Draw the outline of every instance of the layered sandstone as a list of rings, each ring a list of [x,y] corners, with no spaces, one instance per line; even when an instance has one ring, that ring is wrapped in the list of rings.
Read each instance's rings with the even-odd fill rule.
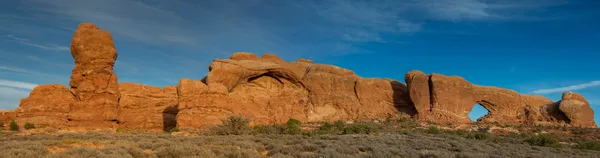
[[[439,74],[426,75],[425,73],[418,71],[411,71],[404,76],[408,86],[409,94],[417,112],[416,118],[422,120],[426,120],[444,124],[453,124],[468,123],[472,122],[468,116],[475,104],[479,104],[488,110],[488,114],[480,118],[477,122],[487,123],[510,124],[535,124],[548,125],[567,124],[575,126],[595,127],[593,120],[593,112],[588,104],[582,96],[575,93],[568,92],[563,95],[563,100],[558,102],[554,102],[544,97],[537,95],[530,95],[520,94],[512,90],[494,87],[473,85],[461,77],[455,76],[446,76]]]
[[[71,87],[70,91],[76,96],[76,100],[71,103],[71,111],[68,117],[71,122],[69,122],[75,126],[115,127],[118,120],[119,100],[120,96],[117,77],[113,71],[113,67],[118,54],[115,48],[111,34],[90,23],[84,23],[79,25],[72,39],[71,50],[71,54],[75,61],[75,66],[72,71],[71,79],[69,84]]]
[[[290,118],[294,118],[304,122],[317,121],[351,120],[364,120],[385,118],[402,114],[411,115],[408,113],[414,111],[408,97],[406,86],[399,82],[387,79],[367,79],[361,78],[349,70],[329,65],[313,64],[307,60],[299,60],[299,62],[286,62],[273,54],[265,54],[259,60],[256,55],[244,52],[233,54],[230,59],[216,60],[209,67],[210,71],[205,79],[201,80],[182,79],[178,85],[179,103],[179,113],[177,117],[177,123],[179,128],[199,128],[220,123],[220,120],[230,115],[245,115],[253,118],[253,124],[262,124],[283,123]]]
[[[119,115],[118,119],[120,128],[135,129],[168,130],[167,131],[176,126],[175,117],[178,112],[177,107],[178,103],[178,99],[173,87],[166,87],[162,89],[158,87],[128,82],[119,83],[119,87],[121,96],[119,103]]]
[[[57,84],[49,84],[47,85],[39,85],[32,90],[27,98],[22,98],[20,104],[15,113],[17,118],[16,121],[21,126],[27,123],[34,123],[39,126],[47,126],[61,128],[67,127],[69,122],[67,117],[71,110],[70,104],[75,100],[75,96],[71,93],[67,87]]]

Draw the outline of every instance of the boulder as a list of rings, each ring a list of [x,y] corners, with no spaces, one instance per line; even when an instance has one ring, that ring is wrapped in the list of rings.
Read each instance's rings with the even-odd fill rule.
[[[559,108],[562,113],[568,118],[570,124],[575,126],[588,127],[597,127],[597,126],[594,120],[594,114],[593,110],[587,100],[580,94],[573,92],[566,92],[562,94],[562,99],[559,104]]]
[[[100,29],[93,24],[87,23],[81,23],[77,29],[72,39],[71,48],[71,53],[75,61],[75,66],[72,71],[71,79],[69,84],[71,88],[70,91],[75,95],[76,99],[71,105],[71,110],[69,115],[70,123],[75,127],[80,126],[84,126],[104,128],[111,128],[116,127],[118,116],[118,103],[120,96],[117,77],[113,71],[113,67],[118,54],[115,48],[111,34],[104,30]]]

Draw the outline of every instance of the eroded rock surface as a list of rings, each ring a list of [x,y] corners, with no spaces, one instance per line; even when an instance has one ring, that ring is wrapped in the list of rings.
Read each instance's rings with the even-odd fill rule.
[[[410,116],[410,112],[415,113],[408,97],[408,93],[405,85],[396,81],[385,79],[365,79],[361,78],[349,70],[330,65],[314,64],[305,60],[299,60],[299,62],[285,62],[273,54],[266,54],[260,59],[256,59],[253,54],[243,53],[232,54],[231,60],[215,60],[210,66],[208,75],[203,81],[197,80],[182,79],[178,85],[179,103],[179,113],[177,117],[177,123],[179,128],[202,128],[206,126],[219,124],[221,120],[230,115],[242,115],[254,118],[252,124],[263,124],[282,123],[291,118],[297,119],[303,122],[314,121],[356,120],[382,119],[402,114]]]
[[[176,95],[173,95],[172,88],[165,88],[164,90],[158,87],[128,82],[119,83],[121,98],[119,104],[119,116],[118,120],[121,128],[139,129],[168,130],[176,126],[175,117],[178,112],[177,107],[178,103],[178,99]]]
[[[562,99],[559,104],[559,108],[562,113],[567,117],[571,124],[578,126],[595,127],[597,126],[594,120],[594,114],[593,110],[587,100],[580,94],[572,92],[566,92],[562,94]]]
[[[71,53],[75,61],[75,66],[72,72],[70,83],[71,88],[70,91],[75,95],[76,99],[71,105],[71,110],[69,118],[74,126],[115,127],[118,122],[118,108],[120,96],[117,77],[113,71],[113,67],[118,54],[115,48],[111,34],[104,30],[100,29],[93,24],[87,23],[80,24],[73,37],[71,47]]]
[[[455,76],[446,76],[439,74],[426,75],[422,72],[418,71],[412,71],[406,74],[405,79],[407,83],[411,101],[414,103],[417,113],[416,118],[420,120],[426,120],[444,124],[455,124],[468,123],[472,122],[468,116],[475,104],[481,104],[489,113],[476,121],[483,123],[512,124],[524,124],[557,125],[567,124],[575,126],[595,127],[595,122],[593,122],[593,112],[588,104],[582,96],[575,93],[565,93],[563,96],[563,101],[554,102],[547,98],[537,95],[530,95],[520,94],[512,90],[494,87],[473,85],[461,77]]]
[[[15,113],[17,118],[16,121],[21,126],[27,123],[33,123],[36,125],[41,126],[63,128],[68,126],[69,122],[67,117],[70,112],[70,105],[75,99],[74,95],[70,92],[68,88],[59,84],[48,84],[46,85],[39,85],[32,90],[27,98],[22,98],[20,104]]]

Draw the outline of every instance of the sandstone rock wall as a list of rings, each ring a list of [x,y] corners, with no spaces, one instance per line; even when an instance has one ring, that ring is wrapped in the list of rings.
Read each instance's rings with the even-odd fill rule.
[[[415,113],[408,97],[406,86],[399,82],[386,79],[365,79],[361,78],[349,70],[330,65],[314,64],[310,60],[300,59],[296,62],[286,62],[273,54],[266,54],[259,58],[253,54],[245,52],[232,54],[231,59],[215,60],[209,67],[210,72],[204,80],[195,80],[183,79],[178,83],[179,106],[179,113],[177,117],[177,123],[179,128],[202,128],[206,126],[219,124],[221,120],[230,115],[245,115],[253,118],[253,124],[263,124],[282,123],[293,117],[303,122],[320,121],[381,119],[401,114],[410,115],[409,111]]]
[[[121,97],[119,103],[119,115],[118,119],[120,128],[135,129],[165,130],[167,131],[176,126],[175,117],[178,112],[177,108],[178,102],[178,97],[172,93],[173,87],[163,89],[153,86],[127,82],[123,82],[119,84]]]
[[[446,76],[438,74],[427,75],[419,71],[411,71],[405,75],[405,79],[408,85],[408,89],[411,99],[415,106],[417,113],[415,118],[445,124],[470,123],[471,121],[468,116],[475,104],[479,104],[488,110],[488,114],[480,118],[477,122],[487,123],[510,124],[535,124],[548,125],[567,124],[575,126],[594,127],[596,126],[593,120],[593,112],[589,105],[581,95],[570,92],[563,93],[563,100],[558,102],[554,102],[544,97],[536,95],[528,95],[520,94],[512,90],[494,87],[473,85],[462,78],[457,76]]]
[[[36,87],[31,91],[29,97],[21,99],[20,106],[15,112],[17,118],[15,122],[21,126],[28,122],[35,122],[36,125],[40,126],[64,128],[68,126],[68,121],[67,117],[71,111],[70,104],[75,100],[75,96],[71,93],[67,87],[57,84],[51,84],[47,85],[40,85]]]

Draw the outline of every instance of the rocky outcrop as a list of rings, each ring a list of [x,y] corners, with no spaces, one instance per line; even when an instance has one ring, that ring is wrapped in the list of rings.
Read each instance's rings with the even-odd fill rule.
[[[8,110],[4,111],[0,110],[0,130],[8,128],[10,121],[15,120],[17,118],[14,110]]]
[[[595,127],[593,120],[593,112],[583,97],[574,93],[565,93],[563,96],[563,101],[555,102],[541,96],[520,94],[512,90],[494,87],[473,85],[461,77],[455,76],[446,76],[438,74],[427,75],[419,71],[411,71],[405,75],[411,100],[414,104],[417,112],[416,119],[431,121],[443,124],[459,124],[472,122],[468,116],[475,104],[479,104],[488,110],[488,114],[476,120],[481,123],[514,124],[531,124],[552,125],[567,124],[575,126],[591,127]],[[571,117],[578,121],[572,121]]]
[[[68,117],[73,126],[113,127],[118,123],[119,100],[120,96],[117,77],[114,73],[113,68],[116,59],[118,55],[113,42],[111,34],[89,23],[80,24],[73,37],[71,47],[71,53],[75,61],[75,66],[72,71],[71,79],[69,84],[71,87],[70,91],[75,95],[76,99],[71,105],[71,111]]]
[[[39,85],[33,89],[27,98],[22,98],[20,104],[15,113],[17,118],[16,121],[21,126],[27,123],[34,123],[39,126],[63,128],[68,126],[69,122],[67,117],[71,110],[70,105],[75,99],[74,95],[70,92],[68,88],[62,85],[56,84],[49,84],[47,85]]]
[[[567,117],[570,124],[577,126],[596,127],[596,124],[594,120],[594,114],[593,110],[590,105],[585,98],[581,95],[577,93],[571,92],[566,92],[562,94],[562,99],[559,104],[559,110]]]
[[[176,127],[175,117],[178,112],[177,108],[178,102],[177,96],[173,94],[173,87],[162,89],[158,87],[134,83],[124,82],[119,84],[121,97],[119,103],[119,115],[118,119],[120,128],[137,129],[166,130]]]
[[[285,62],[273,54],[265,54],[261,59],[257,59],[250,53],[236,53],[228,60],[215,60],[210,66],[208,76],[203,80],[195,80],[183,79],[178,83],[179,106],[179,113],[177,117],[177,123],[179,128],[202,128],[208,125],[218,124],[223,119],[230,115],[245,115],[253,118],[253,124],[262,124],[283,123],[290,118],[294,118],[304,122],[317,121],[351,120],[365,120],[386,118],[403,114],[410,116],[410,112],[414,112],[412,105],[409,101],[406,86],[399,82],[387,79],[363,79],[349,70],[330,65],[314,64],[306,61],[298,62]]]
[[[117,128],[163,130],[167,131],[175,127],[200,129],[213,125],[220,124],[222,119],[232,115],[243,115],[253,118],[251,124],[264,124],[283,123],[292,118],[305,122],[334,121],[338,120],[355,121],[381,120],[400,116],[411,117],[421,121],[429,121],[447,124],[473,123],[467,116],[475,104],[480,104],[490,112],[477,121],[486,123],[515,124],[513,123],[554,125],[561,124],[588,127],[595,127],[593,112],[588,103],[581,95],[574,93],[564,93],[562,101],[554,102],[542,96],[520,94],[514,91],[500,88],[474,85],[460,77],[437,74],[428,75],[419,71],[411,71],[404,76],[407,84],[389,79],[375,78],[363,78],[350,70],[331,65],[318,64],[306,59],[299,59],[294,62],[287,62],[271,52],[260,56],[247,52],[234,53],[229,59],[216,59],[209,65],[209,72],[205,78],[199,80],[181,79],[177,86],[166,86],[162,88],[146,85],[126,82],[118,84],[118,80],[113,68],[118,55],[110,34],[90,23],[82,23],[74,34],[71,49],[75,63],[68,88],[61,85],[41,85],[35,88],[27,98],[22,99],[18,109],[11,111],[0,111],[0,121],[5,126],[11,119],[22,125],[28,121],[37,125],[61,128],[84,128],[88,129],[109,128]]]

